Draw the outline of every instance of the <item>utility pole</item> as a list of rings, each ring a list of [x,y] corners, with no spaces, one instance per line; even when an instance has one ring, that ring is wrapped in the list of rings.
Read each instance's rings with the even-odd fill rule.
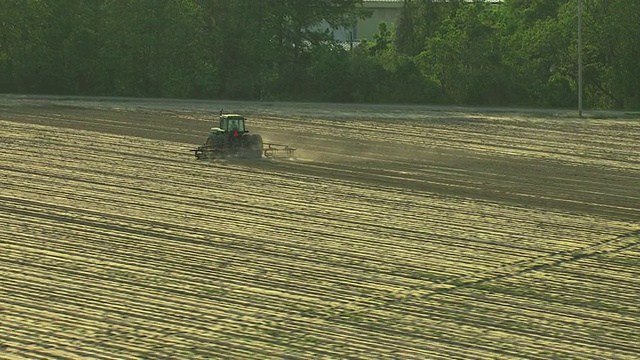
[[[582,0],[578,0],[578,113],[579,117],[582,117],[582,94],[583,90],[582,67]]]

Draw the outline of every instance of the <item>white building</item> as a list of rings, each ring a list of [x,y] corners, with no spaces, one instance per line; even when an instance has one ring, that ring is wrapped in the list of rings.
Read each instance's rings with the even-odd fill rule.
[[[358,42],[365,39],[372,40],[374,34],[378,33],[378,27],[379,23],[384,22],[388,24],[395,24],[403,6],[403,0],[365,0],[363,3],[363,8],[371,12],[371,16],[358,22],[355,27],[339,29],[333,31],[335,39],[342,42]]]
[[[381,22],[385,22],[389,25],[389,29],[393,28],[397,22],[400,13],[404,4],[404,0],[363,0],[363,8],[371,12],[371,16],[358,22],[353,28],[345,29],[338,29],[333,31],[335,39],[342,42],[359,42],[365,39],[372,40],[374,34],[378,33],[378,27]],[[500,3],[504,0],[484,0],[493,3]]]

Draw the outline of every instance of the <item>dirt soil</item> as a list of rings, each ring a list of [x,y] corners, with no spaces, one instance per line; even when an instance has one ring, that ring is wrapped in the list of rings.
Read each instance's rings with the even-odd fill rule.
[[[640,119],[619,114],[595,114],[579,119],[568,112],[412,106],[156,100],[149,99],[1,96],[0,108],[0,359],[220,359],[286,358],[391,359],[548,358],[635,359],[640,352],[640,163]],[[297,147],[295,159],[197,161],[190,150],[201,144],[221,109],[246,115],[248,128],[269,142]]]

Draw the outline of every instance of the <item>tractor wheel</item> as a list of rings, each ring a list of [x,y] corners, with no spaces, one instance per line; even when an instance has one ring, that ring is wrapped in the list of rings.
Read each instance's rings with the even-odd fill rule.
[[[263,141],[261,136],[257,134],[247,134],[243,136],[246,137],[245,142],[245,146],[248,151],[250,158],[261,158],[262,156]]]
[[[222,134],[212,134],[208,136],[204,145],[205,148],[204,153],[206,158],[212,159],[221,155],[219,154],[224,154],[227,147],[227,141],[226,137]]]

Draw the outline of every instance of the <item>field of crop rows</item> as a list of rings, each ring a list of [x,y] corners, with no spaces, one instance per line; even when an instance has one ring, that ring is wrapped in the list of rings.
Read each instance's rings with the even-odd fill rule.
[[[188,150],[201,143],[221,104],[204,102],[85,101],[2,98],[0,108],[0,359],[638,359],[640,348],[640,119],[577,119],[548,115],[493,113],[337,105],[253,104],[231,103],[232,110],[249,116],[248,128],[269,140],[298,147],[297,159],[196,161]]]

